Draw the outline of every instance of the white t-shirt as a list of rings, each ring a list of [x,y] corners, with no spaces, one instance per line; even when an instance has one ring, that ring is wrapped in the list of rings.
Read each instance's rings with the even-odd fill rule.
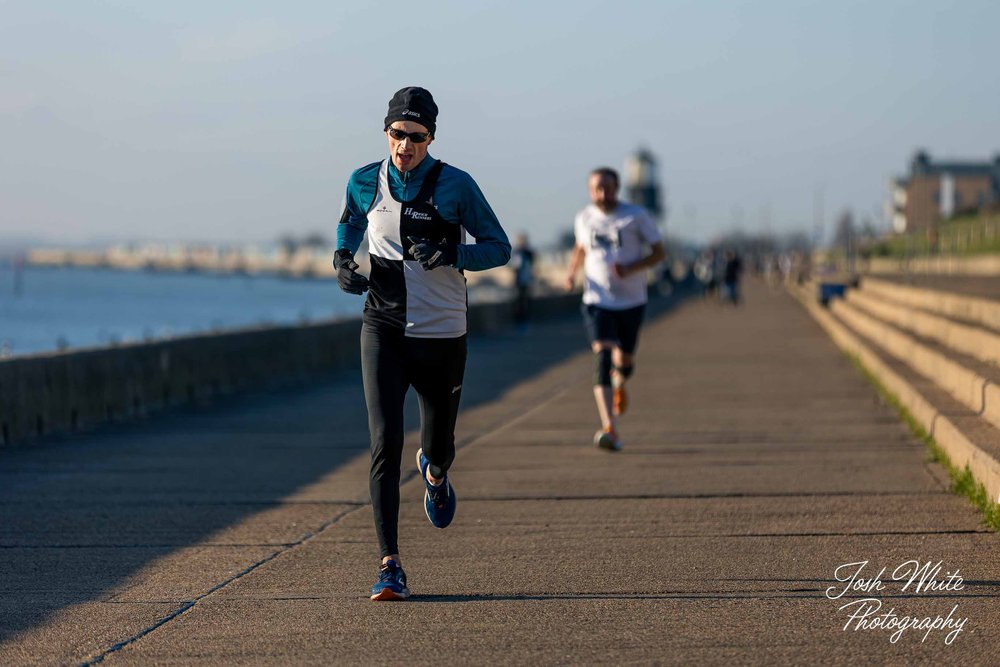
[[[595,205],[589,205],[577,214],[574,227],[577,246],[583,247],[586,251],[584,266],[586,285],[582,302],[614,310],[620,310],[638,306],[647,303],[647,279],[645,271],[638,271],[623,279],[615,277],[612,272],[612,265],[616,263],[626,265],[637,261],[643,258],[643,244],[651,244],[661,241],[661,237],[654,223],[646,211],[640,206],[620,202],[615,210],[606,214]]]

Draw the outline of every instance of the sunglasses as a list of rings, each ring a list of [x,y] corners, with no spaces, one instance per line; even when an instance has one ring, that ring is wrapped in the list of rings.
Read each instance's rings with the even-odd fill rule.
[[[412,143],[424,143],[430,136],[430,132],[412,132],[408,133],[392,127],[386,129],[391,137],[396,140],[401,141],[408,138]]]

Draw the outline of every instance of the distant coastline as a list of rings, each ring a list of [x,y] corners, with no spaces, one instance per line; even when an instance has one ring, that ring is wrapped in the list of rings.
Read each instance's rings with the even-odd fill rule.
[[[42,248],[28,250],[25,255],[27,264],[36,267],[102,268],[126,271],[173,272],[188,273],[266,275],[279,277],[332,279],[336,275],[331,262],[334,249],[325,247],[303,247],[291,252],[281,248],[270,250],[205,246],[159,245],[128,246],[94,250]]]
[[[303,272],[294,276],[280,273],[166,268],[162,270],[135,265],[110,266],[96,254],[84,256],[74,255],[83,262],[53,261],[27,263],[25,255],[0,262],[0,359],[69,349],[96,348],[157,340],[168,340],[180,335],[223,332],[246,327],[307,324],[345,317],[360,317],[365,299],[344,294],[330,278]],[[510,299],[510,289],[497,283],[511,271],[501,268],[492,272],[472,273],[478,279],[470,282],[469,303],[501,302]]]
[[[301,246],[291,251],[281,247],[270,248],[167,244],[126,244],[103,249],[29,248],[20,256],[27,266],[42,268],[68,267],[161,273],[185,273],[215,275],[240,275],[300,279],[334,280],[337,276],[332,264],[334,248],[327,246]],[[465,273],[469,285],[507,289],[512,287],[513,273],[504,266],[486,271]],[[562,256],[543,257],[539,265],[539,284],[556,284],[550,274],[554,265],[562,266]],[[362,272],[367,273],[369,266],[367,251],[363,245],[357,256]]]

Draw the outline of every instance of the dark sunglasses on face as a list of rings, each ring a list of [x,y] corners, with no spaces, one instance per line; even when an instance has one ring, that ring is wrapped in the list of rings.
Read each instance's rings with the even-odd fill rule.
[[[408,138],[412,143],[424,143],[430,136],[430,132],[412,132],[408,133],[398,129],[389,127],[387,130],[390,136],[394,139],[400,141]]]

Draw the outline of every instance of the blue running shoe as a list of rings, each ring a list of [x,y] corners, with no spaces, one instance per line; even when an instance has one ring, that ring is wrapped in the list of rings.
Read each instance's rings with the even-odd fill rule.
[[[378,579],[371,589],[371,600],[376,601],[406,600],[410,594],[406,584],[406,576],[402,568],[394,561],[390,559],[380,567]]]
[[[440,485],[433,485],[427,481],[427,470],[430,461],[423,455],[422,449],[418,449],[416,460],[421,477],[425,483],[425,513],[432,525],[443,529],[451,523],[454,517],[457,503],[454,492],[447,475]]]

